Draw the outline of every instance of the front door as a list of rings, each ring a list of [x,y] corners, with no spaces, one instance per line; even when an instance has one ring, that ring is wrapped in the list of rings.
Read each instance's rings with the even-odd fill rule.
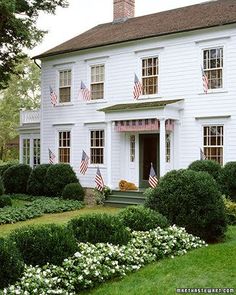
[[[156,173],[158,176],[159,170],[159,134],[140,134],[139,137],[140,157],[139,156],[140,161],[139,165],[140,185],[140,187],[144,187],[144,188],[149,186],[148,182],[151,164],[152,162]]]

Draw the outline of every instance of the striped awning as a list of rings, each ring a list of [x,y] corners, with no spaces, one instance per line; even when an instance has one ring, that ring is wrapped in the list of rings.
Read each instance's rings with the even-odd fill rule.
[[[139,120],[135,120],[117,121],[115,123],[115,130],[118,132],[123,132],[142,131],[158,131],[160,127],[160,121],[157,119],[143,119]],[[167,119],[165,124],[166,126],[166,131],[173,131],[174,129],[174,120]]]

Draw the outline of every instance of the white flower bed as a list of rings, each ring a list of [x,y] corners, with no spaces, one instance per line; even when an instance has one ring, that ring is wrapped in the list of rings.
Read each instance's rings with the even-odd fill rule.
[[[73,257],[64,260],[62,267],[49,264],[43,267],[38,267],[26,266],[24,274],[20,281],[14,285],[4,289],[3,294],[22,294],[26,295],[35,294],[54,294],[73,295],[84,289],[89,288],[115,277],[122,277],[129,273],[137,270],[146,264],[168,256],[173,257],[185,254],[189,250],[205,246],[207,244],[198,238],[186,233],[185,229],[174,226],[165,229],[159,228],[145,232],[132,232],[132,239],[127,246],[116,246],[109,244],[99,243],[95,245],[87,243],[78,243],[78,251]]]

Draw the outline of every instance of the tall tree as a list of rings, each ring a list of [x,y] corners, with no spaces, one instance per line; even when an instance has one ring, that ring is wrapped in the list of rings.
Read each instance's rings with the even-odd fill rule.
[[[32,49],[38,42],[40,42],[45,32],[36,27],[36,22],[40,12],[50,13],[54,14],[57,6],[67,7],[68,3],[67,0],[0,0],[0,89],[6,88],[11,75],[11,74],[16,72],[17,68],[16,66],[25,56],[23,52],[24,48]]]
[[[17,67],[15,71],[21,74],[11,74],[9,82],[9,87],[5,89],[0,91],[0,160],[4,160],[7,154],[7,143],[13,139],[18,135],[17,130],[18,125],[19,127],[19,117],[21,109],[37,109],[40,105],[40,70],[29,58],[25,58]]]

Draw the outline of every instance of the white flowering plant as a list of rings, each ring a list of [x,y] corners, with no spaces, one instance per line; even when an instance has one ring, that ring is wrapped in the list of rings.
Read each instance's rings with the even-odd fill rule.
[[[173,257],[185,254],[189,250],[208,245],[199,238],[187,233],[184,228],[174,226],[164,229],[159,228],[145,232],[133,232],[131,241],[126,245],[120,246],[107,243],[89,244],[91,243],[78,243],[78,250],[73,257],[64,260],[62,266],[57,266],[48,264],[42,267],[25,266],[25,271],[23,277],[16,284],[4,289],[0,294],[12,295],[19,294],[29,295],[32,294],[53,294],[74,295],[85,289],[91,288],[108,280],[117,277],[123,277],[129,273],[136,271],[148,263],[156,261],[164,257]]]

